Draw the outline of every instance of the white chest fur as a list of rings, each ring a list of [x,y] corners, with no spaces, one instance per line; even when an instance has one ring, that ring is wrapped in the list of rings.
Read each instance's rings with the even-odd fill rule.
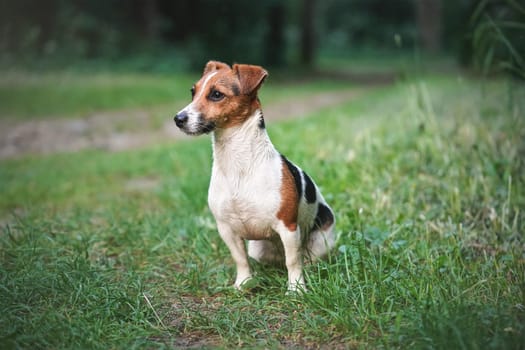
[[[280,192],[282,172],[280,156],[269,139],[265,129],[259,127],[260,110],[241,125],[216,132],[213,141],[213,154],[214,158],[208,198],[210,208],[217,221],[227,223],[234,233],[247,239],[268,239],[274,234],[271,228],[275,223],[275,216],[280,204]]]

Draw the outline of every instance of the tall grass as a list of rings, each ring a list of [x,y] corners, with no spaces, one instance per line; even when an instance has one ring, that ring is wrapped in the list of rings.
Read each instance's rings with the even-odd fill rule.
[[[495,71],[504,71],[515,75],[523,79],[525,78],[525,45],[523,44],[525,36],[525,6],[514,0],[507,0],[500,2],[489,0],[482,0],[476,7],[473,15],[471,19],[472,33],[472,41],[474,53],[474,59],[477,66],[485,74]]]
[[[209,140],[203,139],[134,152],[114,154],[92,152],[1,162],[0,171],[0,205],[4,229],[0,235],[0,344],[5,348],[141,348],[192,347],[409,348],[523,349],[525,342],[525,258],[523,209],[525,205],[525,121],[525,91],[519,87],[510,103],[504,82],[489,82],[483,94],[477,82],[447,78],[435,78],[401,84],[369,94],[358,101],[324,110],[305,119],[267,125],[271,136],[278,149],[309,172],[319,185],[338,217],[338,249],[328,261],[305,267],[309,292],[303,296],[286,297],[286,272],[253,264],[259,284],[253,293],[239,293],[231,288],[234,267],[205,203],[211,160]]]

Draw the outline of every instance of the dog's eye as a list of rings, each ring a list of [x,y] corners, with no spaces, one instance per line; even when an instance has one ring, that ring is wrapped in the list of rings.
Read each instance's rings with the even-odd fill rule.
[[[190,89],[192,98],[193,99],[195,95],[195,86],[192,86],[191,91]]]
[[[224,94],[217,90],[212,90],[210,93],[208,98],[213,101],[216,102],[217,102],[223,99],[225,96]]]

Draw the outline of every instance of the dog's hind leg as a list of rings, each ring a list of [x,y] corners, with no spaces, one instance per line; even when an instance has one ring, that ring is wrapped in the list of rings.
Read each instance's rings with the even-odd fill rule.
[[[284,249],[280,240],[249,240],[248,243],[248,255],[259,263],[271,265],[283,265],[285,261],[284,253]]]
[[[305,258],[311,262],[320,259],[326,258],[332,249],[334,248],[336,239],[334,231],[335,222],[335,218],[331,209],[324,203],[321,201],[318,205],[316,217],[314,221],[314,226],[311,231],[306,244]]]
[[[309,239],[307,243],[305,255],[305,261],[312,262],[322,259],[326,258],[328,256],[335,246],[336,240],[335,234],[333,230],[335,225],[331,224],[328,228],[324,229],[318,229],[311,232]]]

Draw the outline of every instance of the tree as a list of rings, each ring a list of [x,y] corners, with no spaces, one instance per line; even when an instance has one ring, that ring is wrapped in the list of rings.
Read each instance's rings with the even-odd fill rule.
[[[159,23],[159,14],[157,0],[140,0],[138,6],[141,10],[140,12],[142,16],[142,35],[147,39],[155,42],[158,38],[159,30],[158,21]]]
[[[312,66],[314,58],[315,44],[315,25],[314,21],[315,5],[315,0],[302,0],[301,19],[301,41],[300,58],[301,64],[308,67]]]
[[[442,18],[441,13],[441,0],[414,0],[416,8],[416,16],[419,38],[420,44],[425,51],[434,53],[439,51],[441,48],[441,22]]]
[[[268,66],[278,67],[279,66],[283,66],[285,62],[285,43],[284,32],[286,21],[286,13],[284,4],[280,1],[276,1],[270,5],[267,10],[266,22],[268,29],[265,41],[265,60],[264,64]]]

